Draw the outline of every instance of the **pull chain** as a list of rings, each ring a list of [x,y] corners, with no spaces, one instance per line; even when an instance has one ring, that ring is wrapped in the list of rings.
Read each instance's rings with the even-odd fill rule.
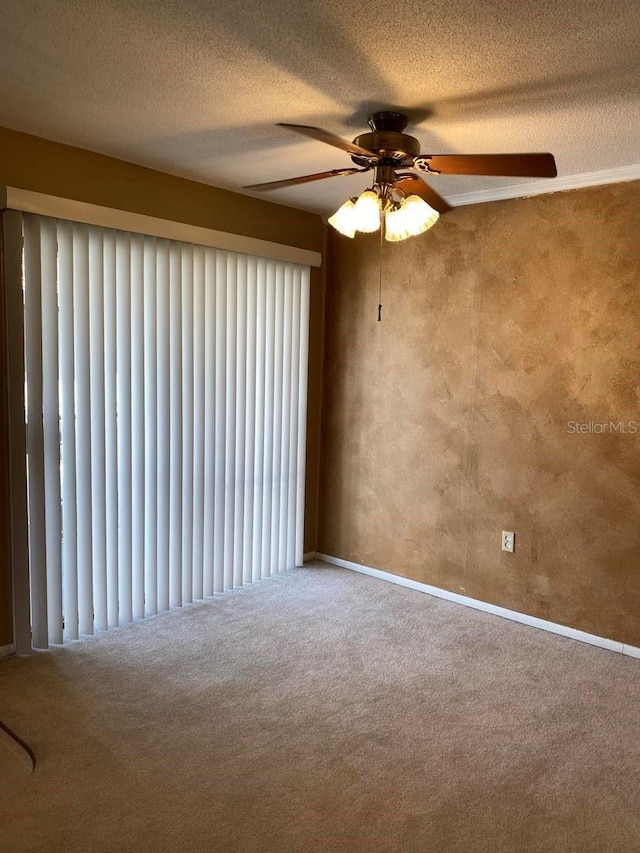
[[[379,246],[379,294],[378,317],[378,322],[381,322],[382,302],[382,261],[383,239],[383,232],[385,225],[385,215],[383,210],[381,213],[380,237]]]

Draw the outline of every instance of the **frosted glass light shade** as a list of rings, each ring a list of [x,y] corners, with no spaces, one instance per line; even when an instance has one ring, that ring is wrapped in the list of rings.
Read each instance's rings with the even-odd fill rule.
[[[392,242],[397,242],[405,239],[411,236],[407,231],[403,223],[402,208],[388,212],[385,217],[385,240]]]
[[[349,199],[328,219],[328,223],[340,233],[350,238],[355,236],[356,229],[355,204]]]
[[[366,190],[359,197],[354,207],[354,215],[356,230],[367,233],[379,230],[381,221],[379,200],[377,194],[372,190]]]
[[[388,241],[396,242],[420,234],[432,227],[439,218],[439,213],[428,205],[425,201],[416,195],[411,195],[404,199],[400,208],[387,214],[385,236]]]

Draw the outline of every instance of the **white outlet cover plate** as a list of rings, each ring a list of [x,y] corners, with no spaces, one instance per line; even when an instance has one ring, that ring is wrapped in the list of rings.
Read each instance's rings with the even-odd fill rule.
[[[501,540],[502,544],[502,551],[512,552],[514,551],[515,537],[515,533],[507,531],[502,531],[502,536]]]

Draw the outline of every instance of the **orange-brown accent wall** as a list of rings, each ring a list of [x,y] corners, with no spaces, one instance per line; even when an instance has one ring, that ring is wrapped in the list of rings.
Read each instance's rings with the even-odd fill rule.
[[[383,256],[383,321],[378,323],[378,236],[347,239],[331,233],[328,248],[319,551],[637,646],[640,637],[640,182],[620,184],[455,209],[424,235],[399,244],[385,244]],[[516,531],[515,554],[500,551],[501,530]],[[600,432],[598,424],[623,424],[618,431]]]
[[[11,186],[238,234],[323,252],[325,228],[320,216],[181,178],[91,152],[56,143],[0,127],[0,185]],[[324,268],[312,268],[311,279],[308,433],[307,448],[307,498],[305,522],[305,550],[315,550],[316,536],[321,388],[323,286]],[[0,539],[0,646],[11,643],[10,575],[8,541],[8,522],[2,514],[2,531]],[[0,431],[2,474],[0,478],[0,513],[6,499],[5,435]],[[0,352],[3,382],[6,371],[4,347]]]

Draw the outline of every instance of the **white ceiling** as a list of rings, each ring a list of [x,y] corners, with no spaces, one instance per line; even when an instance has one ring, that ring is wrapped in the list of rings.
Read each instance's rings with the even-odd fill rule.
[[[367,114],[381,108],[406,108],[413,121],[407,131],[420,138],[424,153],[553,152],[562,178],[640,164],[640,6],[636,0],[453,0],[348,3],[337,0],[2,0],[0,7],[0,125],[99,152],[219,186],[239,190],[243,185],[352,165],[347,154],[274,125],[280,121],[320,126],[349,139],[366,130]],[[273,201],[325,213],[365,187],[367,176],[356,175],[263,194]],[[531,190],[531,179],[460,177],[435,177],[431,183],[449,202],[464,201],[468,192],[495,192],[518,184],[518,195]]]

